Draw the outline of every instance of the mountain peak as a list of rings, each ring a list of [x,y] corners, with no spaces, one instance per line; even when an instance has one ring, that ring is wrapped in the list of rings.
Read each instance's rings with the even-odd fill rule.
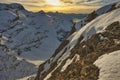
[[[15,9],[20,10],[24,10],[24,8],[21,4],[15,3],[10,4],[0,3],[0,10],[4,10]]]

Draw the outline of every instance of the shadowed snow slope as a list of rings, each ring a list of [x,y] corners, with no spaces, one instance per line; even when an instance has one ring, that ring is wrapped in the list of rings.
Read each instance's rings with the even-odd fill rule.
[[[52,54],[61,42],[65,37],[69,31],[70,31],[73,24],[72,19],[77,18],[82,18],[86,15],[74,14],[70,14],[54,13],[46,13],[42,11],[38,12],[39,13],[34,13],[26,11],[20,4],[0,4],[0,16],[1,20],[0,21],[0,25],[1,45],[5,45],[10,50],[15,52],[15,55],[18,55],[22,57],[23,58],[33,60],[40,60],[38,59],[44,60],[48,59]]]
[[[14,80],[27,76],[31,75],[36,73],[37,69],[38,68],[34,65],[24,60],[18,60],[15,56],[11,55],[10,54],[10,53],[4,51],[3,48],[0,47],[0,80]]]

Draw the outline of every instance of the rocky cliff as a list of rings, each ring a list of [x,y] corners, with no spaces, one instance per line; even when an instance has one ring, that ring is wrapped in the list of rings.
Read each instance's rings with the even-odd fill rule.
[[[41,65],[39,67],[38,73],[35,79],[36,80],[119,80],[120,78],[119,74],[120,72],[119,68],[120,66],[120,59],[119,61],[120,55],[120,14],[120,2],[112,4],[111,4],[104,7],[96,11],[95,11],[89,15],[88,16],[88,17],[84,19],[84,23],[85,21],[88,22],[84,24],[81,29],[75,31],[65,39],[61,45],[60,45],[51,58]],[[111,65],[112,66],[107,66],[107,65]]]

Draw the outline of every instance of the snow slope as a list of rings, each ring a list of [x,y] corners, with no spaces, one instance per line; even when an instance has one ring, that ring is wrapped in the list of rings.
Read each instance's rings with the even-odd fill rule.
[[[99,79],[97,80],[120,80],[120,59],[119,61],[120,57],[120,50],[116,51],[103,55],[98,58],[98,60],[96,60],[94,64],[100,68],[100,70]]]

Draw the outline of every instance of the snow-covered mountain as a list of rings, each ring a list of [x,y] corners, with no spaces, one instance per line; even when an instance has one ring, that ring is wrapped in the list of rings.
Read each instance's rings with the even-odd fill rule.
[[[26,57],[27,54],[27,58],[30,58],[32,55],[32,60],[33,58],[38,59],[36,58],[46,59],[51,56],[51,52],[52,54],[56,48],[64,38],[69,31],[70,31],[73,24],[72,21],[72,19],[78,17],[76,18],[81,18],[85,16],[86,15],[74,15],[74,13],[72,17],[72,13],[70,16],[66,14],[54,13],[48,13],[48,14],[42,11],[35,13],[29,12],[25,10],[24,9],[21,5],[17,4],[12,4],[8,5],[4,4],[1,4],[0,11],[0,19],[1,17],[0,24],[1,40],[1,44],[4,45],[10,49],[15,51],[19,54],[18,55]],[[53,45],[54,42],[54,47]]]
[[[90,14],[85,18],[84,19],[77,22],[71,32],[72,32],[61,44],[56,50],[52,57],[49,59],[39,67],[38,73],[35,79],[36,80],[119,80],[120,78],[119,74],[120,74],[120,49],[120,2],[116,2],[118,3],[114,3],[101,8],[95,11]],[[80,30],[74,30],[75,28]]]
[[[47,59],[53,54],[55,50],[63,40],[66,36],[71,30],[73,25],[73,20],[74,18],[78,18],[80,19],[86,16],[85,14],[69,14],[57,13],[59,12],[54,13],[48,12],[50,13],[44,13],[46,12],[42,11],[36,13],[30,12],[24,9],[24,8],[22,5],[14,3],[12,4],[6,4],[0,3],[0,48],[1,46],[0,53],[0,80],[15,80],[33,74],[37,71],[37,67],[40,66],[38,65]]]

